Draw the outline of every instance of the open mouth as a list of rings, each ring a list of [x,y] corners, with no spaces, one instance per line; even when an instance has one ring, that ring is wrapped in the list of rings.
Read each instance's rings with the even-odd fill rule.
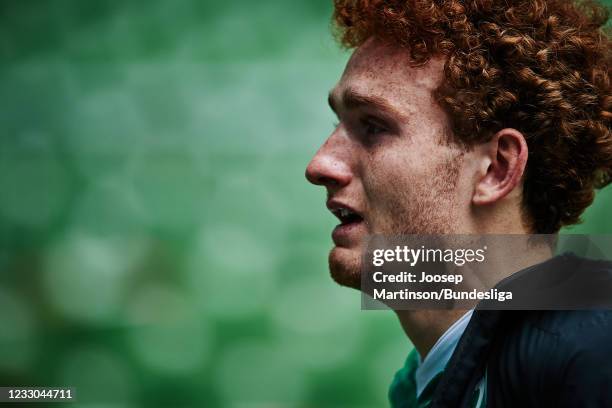
[[[330,211],[340,220],[340,224],[335,227],[332,233],[332,238],[335,244],[339,246],[349,247],[357,243],[364,232],[364,219],[360,213],[353,209],[339,202],[331,200],[327,204]]]
[[[338,218],[343,226],[361,222],[364,220],[360,215],[349,208],[345,207],[339,207],[331,210],[334,215]]]

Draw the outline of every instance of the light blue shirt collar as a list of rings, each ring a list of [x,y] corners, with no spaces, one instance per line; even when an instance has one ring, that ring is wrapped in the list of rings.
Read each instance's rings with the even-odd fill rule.
[[[424,360],[421,358],[415,374],[417,397],[419,397],[429,382],[440,372],[444,370],[471,318],[473,310],[470,310],[450,326],[447,330],[437,341]]]

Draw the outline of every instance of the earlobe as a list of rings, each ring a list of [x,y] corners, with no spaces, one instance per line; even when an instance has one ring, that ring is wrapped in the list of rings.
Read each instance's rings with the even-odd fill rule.
[[[528,155],[528,149],[526,141],[522,133],[514,129],[506,128],[495,134],[491,140],[483,146],[484,163],[488,165],[483,175],[477,183],[474,193],[472,201],[474,205],[487,205],[495,203],[512,193],[514,191],[518,191],[526,166]]]

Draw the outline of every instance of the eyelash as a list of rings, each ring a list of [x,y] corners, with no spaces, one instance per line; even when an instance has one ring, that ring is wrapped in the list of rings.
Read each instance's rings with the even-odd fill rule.
[[[368,144],[372,142],[380,135],[388,131],[388,128],[375,118],[369,116],[359,119],[362,136],[364,140],[368,140]],[[341,123],[338,119],[332,122],[333,129],[336,130]]]
[[[367,136],[370,137],[376,136],[387,131],[387,129],[377,121],[373,120],[370,118],[366,118],[361,120],[362,125]]]

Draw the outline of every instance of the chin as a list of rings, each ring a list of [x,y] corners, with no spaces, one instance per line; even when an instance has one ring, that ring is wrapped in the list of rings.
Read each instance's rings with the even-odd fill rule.
[[[361,286],[361,252],[356,248],[352,249],[341,247],[334,247],[329,254],[329,266],[331,275],[335,282],[340,285],[360,290]]]

